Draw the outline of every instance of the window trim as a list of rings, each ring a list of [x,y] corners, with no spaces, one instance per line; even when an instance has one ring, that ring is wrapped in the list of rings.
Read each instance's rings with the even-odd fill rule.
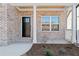
[[[49,16],[50,18],[50,23],[49,24],[51,25],[51,17],[54,16],[58,16],[58,18],[59,30],[58,31],[54,31],[53,29],[53,31],[51,30],[51,26],[50,26],[50,30],[48,31],[42,31],[42,23],[43,25],[42,21],[42,17],[46,17],[47,15],[43,16],[41,16],[41,31],[43,32],[59,32],[60,30],[60,16],[59,15],[55,15]],[[46,24],[45,22],[44,24]]]

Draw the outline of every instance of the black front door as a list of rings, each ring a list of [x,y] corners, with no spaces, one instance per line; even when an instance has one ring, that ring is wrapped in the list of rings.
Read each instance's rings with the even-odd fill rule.
[[[22,17],[22,37],[30,37],[31,35],[31,23],[30,25],[31,21],[31,18],[29,17]]]

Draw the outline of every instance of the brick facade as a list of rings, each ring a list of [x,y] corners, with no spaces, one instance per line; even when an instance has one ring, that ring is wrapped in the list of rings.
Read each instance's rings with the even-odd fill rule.
[[[32,23],[33,25],[32,20],[33,22],[32,15],[32,11],[28,11],[22,12],[18,11],[14,6],[10,6],[9,4],[3,4],[6,6],[0,7],[0,34],[1,32],[0,36],[0,43],[3,44],[1,42],[4,42],[5,44],[5,42],[9,44],[9,43],[20,42],[28,42],[26,43],[31,42],[33,41],[32,37],[33,39],[32,34],[32,29],[33,31],[32,26],[33,26]],[[43,41],[47,42],[48,40],[52,40],[50,41],[57,39],[65,39],[65,35],[66,23],[64,10],[62,11],[37,11],[37,17],[36,21],[37,25],[37,42],[40,43],[45,42]],[[46,32],[42,32],[41,29],[41,16],[46,16],[44,15],[49,16],[51,16],[56,15],[60,17],[59,30],[59,31]],[[22,26],[21,28],[22,24],[22,16],[30,16],[31,18],[31,37],[29,38],[23,38],[22,36],[22,31],[21,30]]]
[[[64,39],[65,39],[65,33],[66,25],[65,14],[64,10],[62,11],[41,11],[37,12],[37,40],[39,43],[43,43],[54,40],[59,39],[57,40]],[[59,31],[54,31],[50,32],[52,31],[48,32],[42,32],[41,29],[41,16],[59,16]]]
[[[7,10],[7,4],[1,4],[0,9],[0,45],[6,45],[8,41],[6,40],[8,39],[7,36],[7,13],[6,8]]]

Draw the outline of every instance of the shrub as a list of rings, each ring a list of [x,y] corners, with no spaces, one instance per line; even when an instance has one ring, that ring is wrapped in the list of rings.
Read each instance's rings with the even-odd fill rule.
[[[46,48],[44,48],[44,55],[47,56],[53,56],[54,54],[50,49]]]

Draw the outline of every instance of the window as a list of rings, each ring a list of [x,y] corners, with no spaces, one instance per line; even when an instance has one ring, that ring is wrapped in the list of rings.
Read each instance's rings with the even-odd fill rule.
[[[58,31],[59,29],[59,16],[42,16],[42,31]]]
[[[22,17],[22,37],[30,37],[31,34],[29,33],[31,32],[30,27],[31,29],[30,21],[30,17]]]
[[[45,16],[43,17],[42,18],[42,31],[49,31],[50,29],[50,17],[49,16]]]
[[[51,31],[54,31],[52,30],[57,31],[59,30],[59,17],[57,16],[51,16]]]

